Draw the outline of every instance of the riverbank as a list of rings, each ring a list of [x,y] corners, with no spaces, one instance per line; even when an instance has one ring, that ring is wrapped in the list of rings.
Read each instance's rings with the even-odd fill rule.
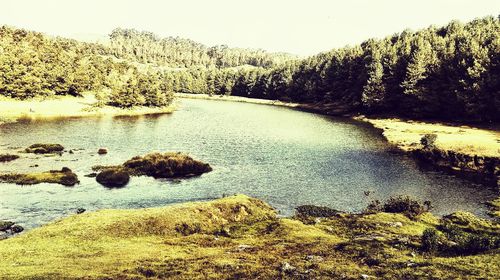
[[[280,106],[298,109],[321,114],[348,117],[360,121],[366,122],[381,130],[383,135],[389,143],[393,145],[403,152],[411,154],[429,164],[457,175],[472,178],[479,181],[500,185],[500,131],[463,126],[456,126],[439,123],[432,123],[391,118],[372,118],[348,113],[347,109],[335,104],[310,104],[290,103],[273,100],[257,99],[243,97],[225,96],[213,96],[202,94],[176,94],[177,97],[182,98],[230,101]],[[435,134],[437,137],[432,150],[422,149],[421,138],[427,134]]]
[[[238,102],[250,103],[254,104],[271,105],[284,107],[295,108],[299,108],[303,104],[288,102],[284,102],[277,100],[260,99],[235,96],[218,95],[198,94],[175,93],[175,97],[180,98],[211,100],[227,101]]]
[[[299,215],[293,218],[278,218],[276,211],[262,201],[242,195],[237,195],[207,202],[187,203],[158,208],[130,210],[104,210],[74,215],[9,239],[0,241],[0,278],[5,279],[81,279],[163,279],[167,278],[186,279],[274,279],[279,278],[302,279],[480,279],[493,279],[498,278],[500,257],[499,250],[477,247],[467,241],[469,237],[495,240],[493,233],[499,230],[498,224],[476,218],[468,213],[458,213],[439,219],[428,213],[422,213],[410,218],[406,214],[381,212],[361,214],[348,214],[313,206],[303,207]],[[464,238],[463,244],[452,243],[448,238]],[[440,241],[452,251],[442,251],[444,247],[435,247]],[[463,248],[470,249],[468,253],[453,253]],[[453,228],[452,236],[447,233],[448,228]]]
[[[406,121],[398,119],[373,119],[365,117],[356,117],[355,119],[370,123],[375,127],[382,130],[384,136],[389,142],[405,152],[412,154],[416,157],[439,168],[464,176],[495,185],[500,186],[500,131],[484,129],[467,126],[454,126],[438,123],[428,123],[416,121]],[[435,141],[431,148],[422,146],[421,140],[424,135],[432,135],[436,136]]]
[[[42,119],[68,117],[105,116],[103,115],[116,116],[128,116],[154,114],[165,113],[170,113],[174,111],[174,106],[158,108],[144,107],[135,107],[130,109],[126,109],[109,106],[97,106],[98,102],[93,94],[88,94],[83,97],[73,97],[67,96],[48,98],[35,98],[27,100],[21,100],[4,97],[0,97],[0,123],[11,122],[24,119]]]

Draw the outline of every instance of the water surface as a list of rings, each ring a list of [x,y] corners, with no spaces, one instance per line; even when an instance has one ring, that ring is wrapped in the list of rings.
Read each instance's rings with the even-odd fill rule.
[[[23,158],[9,163],[0,164],[0,171],[30,172],[69,167],[78,174],[82,184],[72,187],[50,184],[27,186],[0,184],[0,219],[12,220],[30,228],[73,213],[78,208],[93,210],[105,208],[136,208],[162,206],[173,203],[211,199],[236,193],[242,193],[263,199],[279,210],[282,215],[291,215],[295,206],[306,204],[323,205],[346,211],[361,211],[372,199],[382,199],[395,195],[408,195],[431,201],[437,214],[444,214],[459,210],[465,210],[484,216],[486,212],[483,202],[495,198],[495,190],[440,173],[420,170],[414,161],[404,156],[389,153],[387,144],[378,132],[359,122],[332,118],[280,107],[232,102],[182,99],[178,111],[170,115],[127,117],[78,118],[14,123],[0,126],[0,149],[12,152],[35,143],[59,143],[75,153],[52,157],[22,154]],[[211,164],[215,170],[200,177],[182,180],[157,180],[146,177],[134,177],[124,189],[108,189],[98,184],[95,179],[82,176],[91,172],[91,165],[120,164],[131,157],[148,153],[153,151],[182,151]],[[99,147],[108,147],[109,153],[104,156],[96,155]],[[367,197],[364,191],[371,191]]]

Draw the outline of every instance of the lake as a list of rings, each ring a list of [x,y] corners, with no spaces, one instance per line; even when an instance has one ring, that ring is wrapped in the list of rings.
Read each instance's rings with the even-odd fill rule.
[[[296,206],[307,204],[322,205],[345,211],[361,212],[372,199],[383,199],[397,195],[410,195],[423,201],[429,199],[434,207],[433,212],[440,215],[459,210],[466,210],[484,217],[487,211],[484,202],[496,197],[496,190],[435,171],[421,170],[415,161],[406,156],[389,152],[390,148],[378,131],[363,123],[346,119],[335,118],[274,106],[222,101],[182,99],[176,112],[164,115],[129,117],[68,118],[52,120],[17,122],[0,126],[0,151],[12,153],[34,143],[59,143],[75,153],[52,157],[23,154],[21,159],[8,163],[0,163],[0,172],[32,172],[69,167],[78,174],[81,183],[75,187],[47,184],[24,186],[0,183],[0,219],[14,221],[28,228],[39,226],[55,219],[75,213],[77,208],[84,208],[90,211],[105,208],[137,208],[162,206],[174,203],[212,199],[241,192],[262,199],[272,205],[283,215],[292,215]],[[157,180],[147,177],[133,177],[126,187],[118,189],[107,189],[84,175],[90,173],[92,165],[117,165],[136,155],[142,155],[154,151],[181,151],[210,164],[215,170],[199,177],[179,180]],[[99,147],[107,147],[110,153],[102,156],[96,154]]]

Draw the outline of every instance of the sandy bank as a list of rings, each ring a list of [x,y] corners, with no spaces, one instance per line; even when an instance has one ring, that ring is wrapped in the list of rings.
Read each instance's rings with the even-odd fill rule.
[[[93,95],[89,94],[82,97],[56,97],[48,99],[36,98],[28,100],[20,100],[4,97],[0,97],[0,123],[15,121],[21,119],[38,119],[64,117],[78,117],[108,115],[116,116],[133,115],[140,115],[162,113],[171,113],[173,110],[173,106],[160,108],[140,107],[136,107],[129,109],[124,109],[115,107],[107,106],[100,107],[96,106],[97,101]]]
[[[364,117],[355,118],[367,122],[378,128],[383,130],[383,134],[389,142],[396,145],[401,149],[405,151],[412,151],[421,148],[420,140],[424,134],[437,134],[437,139],[435,143],[436,148],[443,150],[449,150],[473,156],[500,157],[500,131],[482,129],[465,126],[453,126],[436,123],[429,123],[413,121],[405,121],[398,119],[372,119]]]

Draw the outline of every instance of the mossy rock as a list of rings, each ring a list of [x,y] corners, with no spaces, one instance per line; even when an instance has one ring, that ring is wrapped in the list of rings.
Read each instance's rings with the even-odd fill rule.
[[[0,157],[0,162],[8,162],[18,159],[19,157],[18,155],[6,154],[1,154]]]
[[[12,183],[20,185],[32,185],[42,183],[55,183],[60,184],[66,186],[73,186],[79,183],[78,176],[69,169],[65,167],[61,170],[52,170],[47,172],[20,174],[15,173],[11,174],[0,174],[0,182],[7,183]]]
[[[15,223],[8,221],[0,221],[0,231],[5,231],[11,229],[11,228]]]
[[[43,144],[37,143],[39,144],[34,144],[25,149],[25,152],[29,153],[42,154],[56,153],[60,153],[64,151],[64,147],[62,145],[58,144]]]
[[[101,171],[96,177],[96,181],[102,185],[107,187],[116,188],[122,187],[129,183],[130,177],[129,173],[125,170],[121,168],[111,168]]]
[[[141,175],[150,176],[156,178],[163,178],[186,177],[201,175],[201,174],[212,171],[211,165],[194,159],[187,155],[180,153],[154,153],[143,156],[138,156],[126,161],[122,166],[130,170],[131,174],[138,176],[143,176]]]

